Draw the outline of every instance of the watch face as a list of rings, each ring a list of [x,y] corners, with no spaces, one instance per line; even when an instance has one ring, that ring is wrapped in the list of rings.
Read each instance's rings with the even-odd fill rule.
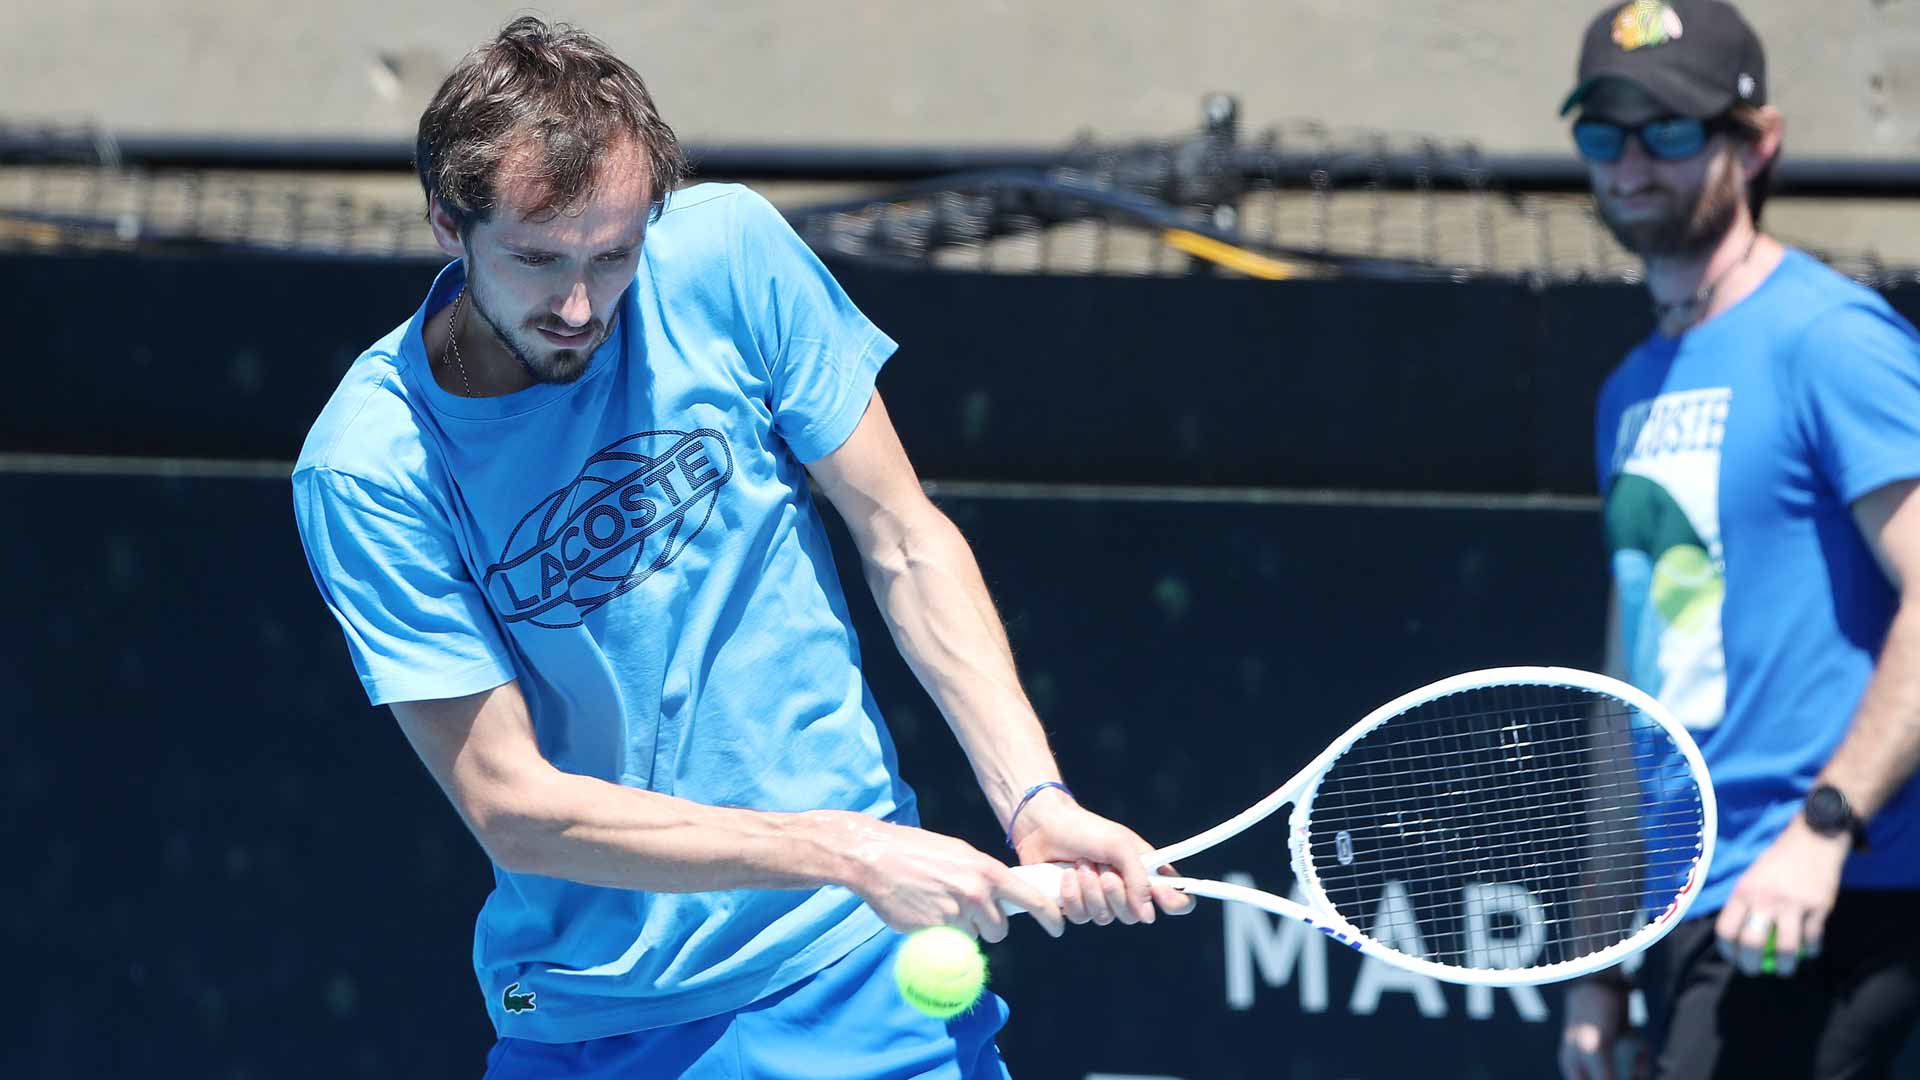
[[[1844,796],[1837,789],[1830,786],[1822,785],[1812,790],[1805,801],[1804,812],[1808,825],[1819,832],[1830,834],[1848,830],[1851,824],[1851,813]]]

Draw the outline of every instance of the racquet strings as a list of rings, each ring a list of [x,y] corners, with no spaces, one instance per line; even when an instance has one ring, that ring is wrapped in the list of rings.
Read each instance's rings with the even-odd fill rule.
[[[1367,732],[1326,770],[1311,797],[1307,842],[1320,888],[1334,911],[1380,943],[1409,955],[1468,969],[1518,969],[1578,960],[1639,933],[1687,888],[1702,849],[1706,812],[1689,762],[1664,728],[1612,696],[1571,686],[1505,685],[1471,688],[1412,707]]]

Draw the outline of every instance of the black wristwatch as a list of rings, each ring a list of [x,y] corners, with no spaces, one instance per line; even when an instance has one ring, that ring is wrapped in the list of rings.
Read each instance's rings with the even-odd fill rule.
[[[1819,784],[1810,791],[1805,800],[1802,812],[1807,825],[1817,834],[1824,836],[1851,835],[1854,850],[1864,850],[1867,846],[1864,823],[1854,812],[1843,792],[1830,784]]]

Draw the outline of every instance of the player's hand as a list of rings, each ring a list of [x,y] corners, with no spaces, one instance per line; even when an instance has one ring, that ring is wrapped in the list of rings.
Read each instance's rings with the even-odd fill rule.
[[[1060,907],[1068,922],[1106,925],[1116,920],[1129,924],[1155,921],[1157,910],[1178,916],[1192,911],[1195,899],[1170,887],[1154,883],[1141,856],[1154,849],[1130,829],[1087,810],[1063,792],[1050,790],[1040,793],[1019,816],[1013,841],[1022,864],[1053,862],[1074,864],[1076,870],[1062,877]],[[1161,866],[1158,872],[1170,875],[1176,871],[1170,866]]]
[[[1058,901],[1018,877],[1009,866],[958,839],[917,828],[899,826],[858,815],[847,815],[853,836],[834,839],[845,844],[843,852],[853,867],[845,884],[869,903],[891,928],[904,932],[942,925],[956,927],[991,943],[1005,939],[1009,922],[999,903],[1004,899],[1029,912],[1051,936],[1060,937],[1066,925]]]
[[[1852,847],[1848,836],[1828,837],[1814,833],[1797,814],[1787,828],[1743,875],[1714,923],[1719,949],[1743,974],[1793,976],[1800,963],[1819,955],[1826,921],[1837,897],[1843,864]]]
[[[1565,1000],[1565,1013],[1558,1065],[1563,1080],[1626,1080],[1646,1074],[1649,1065],[1643,1048],[1637,1047],[1631,1071],[1624,1076],[1615,1068],[1617,1051],[1627,1027],[1629,988],[1625,983],[1604,976],[1577,980],[1568,985]]]

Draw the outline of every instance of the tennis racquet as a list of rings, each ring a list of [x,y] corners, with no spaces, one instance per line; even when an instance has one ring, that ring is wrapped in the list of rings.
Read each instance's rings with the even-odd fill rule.
[[[1163,882],[1189,894],[1245,904],[1304,923],[1371,957],[1448,982],[1501,986],[1550,983],[1603,969],[1655,943],[1681,920],[1703,881],[1715,841],[1716,807],[1704,761],[1690,736],[1666,708],[1637,688],[1598,674],[1553,667],[1508,667],[1455,675],[1389,701],[1357,723],[1279,789],[1230,820],[1145,857],[1150,867],[1176,863],[1236,836],[1290,802],[1289,847],[1300,902],[1249,887],[1189,877],[1162,877]],[[1016,867],[1017,873],[1045,891],[1058,892],[1064,863]]]

